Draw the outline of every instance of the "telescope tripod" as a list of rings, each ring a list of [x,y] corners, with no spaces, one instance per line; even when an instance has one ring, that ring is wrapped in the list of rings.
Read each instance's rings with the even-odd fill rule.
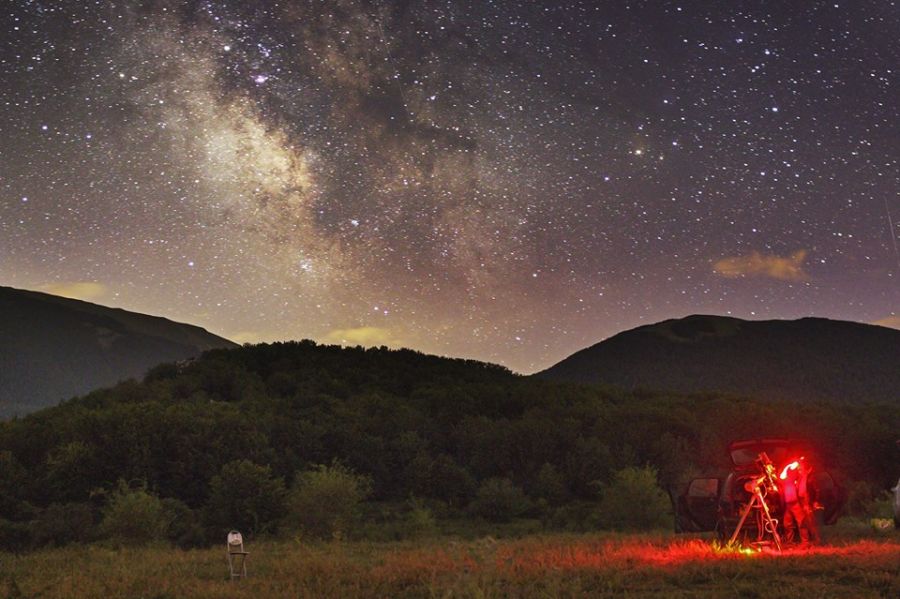
[[[757,526],[757,540],[751,544],[760,545],[764,543],[764,538],[766,534],[771,535],[772,541],[778,551],[782,550],[781,538],[778,532],[778,523],[777,519],[773,518],[766,502],[760,485],[755,485],[751,499],[744,508],[737,525],[728,543],[733,544],[738,537],[751,511],[756,510]]]

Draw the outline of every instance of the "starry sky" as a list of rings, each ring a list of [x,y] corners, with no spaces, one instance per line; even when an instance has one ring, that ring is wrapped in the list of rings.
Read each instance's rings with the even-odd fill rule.
[[[696,312],[760,319],[820,316],[900,326],[900,3],[888,0],[791,1],[489,1],[6,0],[0,14],[0,285],[40,290],[193,323],[239,342],[309,338],[325,343],[384,345],[497,362],[530,373],[623,329]]]

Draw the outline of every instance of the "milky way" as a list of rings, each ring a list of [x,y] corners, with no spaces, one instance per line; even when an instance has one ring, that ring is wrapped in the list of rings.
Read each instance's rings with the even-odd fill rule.
[[[15,1],[2,6],[0,146],[0,285],[38,289],[194,323],[241,342],[308,337],[326,343],[405,346],[429,352],[495,361],[528,373],[625,328],[692,313],[728,314],[748,318],[788,318],[815,315],[900,326],[900,93],[900,5],[894,2],[461,2]]]

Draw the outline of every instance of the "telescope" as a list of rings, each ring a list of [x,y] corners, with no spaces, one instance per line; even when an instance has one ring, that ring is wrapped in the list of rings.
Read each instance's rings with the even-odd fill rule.
[[[778,493],[775,467],[768,455],[763,451],[758,454],[755,463],[759,469],[758,476],[752,478],[745,483],[744,487],[751,495],[751,499],[744,507],[737,525],[728,543],[733,544],[738,537],[747,519],[751,512],[755,514],[757,525],[757,540],[755,544],[760,545],[769,543],[765,537],[769,537],[776,548],[780,552],[782,548],[781,538],[778,532],[778,520],[773,517],[766,498],[769,493]]]

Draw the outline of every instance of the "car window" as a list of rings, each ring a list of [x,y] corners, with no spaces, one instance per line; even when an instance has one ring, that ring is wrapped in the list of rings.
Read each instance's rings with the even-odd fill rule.
[[[688,496],[693,497],[716,497],[718,494],[718,487],[719,483],[718,479],[696,479],[691,482],[688,491]]]
[[[732,460],[735,465],[740,467],[747,466],[754,463],[761,451],[765,451],[776,467],[798,457],[791,455],[791,449],[784,445],[763,445],[765,444],[736,448],[731,451]]]
[[[732,461],[738,466],[745,466],[752,463],[756,459],[758,452],[756,448],[740,448],[732,451]]]

